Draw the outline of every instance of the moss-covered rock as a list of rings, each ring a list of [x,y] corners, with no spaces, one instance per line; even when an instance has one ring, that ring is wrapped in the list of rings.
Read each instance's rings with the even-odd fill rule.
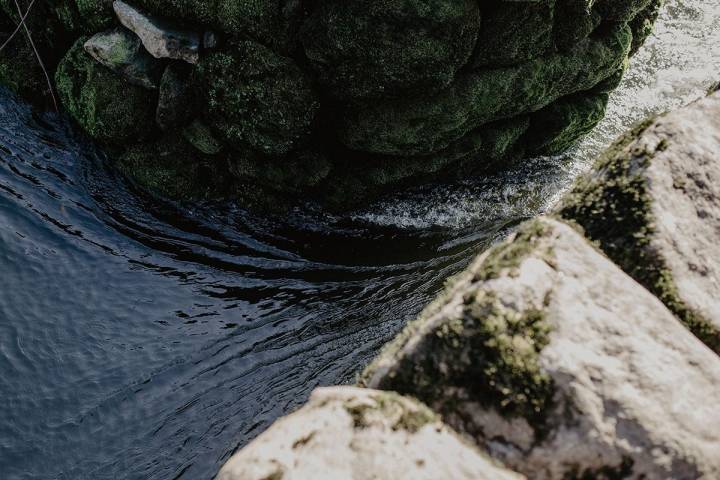
[[[89,135],[101,142],[116,144],[131,144],[152,134],[154,127],[155,106],[157,102],[157,94],[143,88],[131,85],[105,67],[96,62],[84,49],[83,45],[87,41],[87,37],[81,37],[59,64],[55,77],[58,93],[64,107]]]
[[[444,88],[453,80],[457,71],[465,65],[475,45],[480,25],[480,11],[476,0],[459,0],[451,2],[443,0],[372,0],[364,2],[348,2],[344,0],[330,0],[322,3],[304,24],[302,41],[311,66],[331,95],[337,99],[356,101],[432,93]]]
[[[306,74],[296,66],[292,60],[275,54],[269,49],[255,42],[245,41],[237,44],[230,53],[214,53],[203,59],[196,73],[208,123],[227,144],[240,151],[248,149],[267,155],[282,155],[291,151],[303,138],[308,136],[319,105],[316,95]]]
[[[135,0],[135,5],[155,14],[175,19],[188,24],[199,24],[207,28],[215,29],[235,37],[248,38],[264,44],[283,53],[290,51],[297,40],[294,34],[298,27],[302,12],[300,3],[296,0]]]
[[[443,419],[512,469],[537,479],[616,478],[602,476],[616,473],[625,478],[700,478],[720,474],[720,460],[715,453],[720,436],[707,419],[717,417],[720,407],[707,399],[720,393],[720,358],[693,337],[659,300],[624,273],[569,224],[542,217],[522,225],[515,234],[476,259],[469,268],[450,281],[445,291],[374,360],[361,376],[360,385],[415,396],[442,415]]]
[[[592,95],[582,93],[560,99],[532,115],[531,130],[527,140],[529,151],[535,154],[546,155],[553,155],[566,150],[581,136],[590,132],[604,116],[609,98],[607,93]]]
[[[347,115],[340,131],[340,138],[350,148],[377,153],[398,155],[427,154],[439,151],[472,130],[491,121],[536,111],[564,96],[591,88],[616,72],[628,55],[632,39],[630,28],[626,24],[611,29],[600,37],[587,38],[570,51],[556,54],[511,67],[482,69],[459,76],[452,85],[438,94],[425,97],[378,103],[355,109]]]
[[[555,8],[555,0],[544,0],[532,2],[510,2],[499,0],[495,0],[488,2],[483,2],[482,17],[482,24],[475,52],[471,61],[470,65],[475,68],[486,66],[511,65],[537,58],[553,49],[554,45],[553,36]]]
[[[716,176],[715,159],[720,148],[720,94],[716,93],[685,109],[642,123],[622,137],[600,157],[591,174],[581,179],[561,204],[560,215],[574,221],[620,266],[640,283],[654,293],[681,319],[694,334],[716,352],[720,353],[720,294],[715,279],[720,270],[716,248],[720,223],[720,195],[711,179]]]
[[[141,15],[154,15],[166,30],[183,30],[195,38],[216,39],[193,52],[193,66],[166,59],[159,66],[166,70],[157,95],[139,91],[111,72],[92,63],[71,45],[82,34],[93,34],[118,26],[111,0],[48,0],[37,2],[29,25],[48,70],[54,74],[66,110],[91,136],[104,143],[134,147],[136,143],[157,141],[163,133],[184,132],[200,153],[222,155],[225,174],[234,176],[240,189],[249,183],[289,197],[315,197],[338,208],[348,208],[383,192],[434,179],[481,175],[507,166],[525,154],[560,152],[592,128],[602,117],[608,93],[619,85],[629,56],[650,33],[662,0],[537,0],[519,1],[491,0],[371,0],[366,2],[275,0],[130,0]],[[19,35],[0,57],[0,81],[30,98],[50,93],[29,45]],[[14,0],[0,0],[1,21],[11,30],[18,18]],[[25,8],[31,0],[20,0]]]
[[[134,144],[131,148],[125,150],[119,155],[117,163],[120,170],[143,188],[155,194],[172,199],[201,200],[217,197],[229,191],[227,179],[223,173],[224,167],[224,159],[204,154],[194,147],[179,134],[168,134],[155,141]]]

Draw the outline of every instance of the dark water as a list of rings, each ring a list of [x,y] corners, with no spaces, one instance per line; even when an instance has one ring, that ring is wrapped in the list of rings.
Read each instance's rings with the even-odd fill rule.
[[[515,224],[546,209],[600,148],[636,118],[698,97],[720,73],[720,61],[708,48],[720,44],[720,0],[670,2],[656,36],[636,59],[622,89],[614,97],[607,121],[576,150],[563,158],[535,159],[504,176],[410,193],[340,219],[305,209],[283,219],[256,218],[233,205],[172,206],[160,204],[127,186],[108,169],[104,157],[59,118],[37,115],[4,91],[0,91],[0,479],[210,479],[237,446],[244,445],[278,417],[302,403],[314,386],[352,382],[357,372],[437,293],[446,279]]]

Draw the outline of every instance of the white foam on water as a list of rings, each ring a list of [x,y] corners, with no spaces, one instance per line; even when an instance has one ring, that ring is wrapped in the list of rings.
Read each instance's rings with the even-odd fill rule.
[[[475,224],[534,216],[551,208],[579,175],[587,171],[599,153],[621,134],[637,122],[651,115],[679,107],[705,95],[709,88],[720,80],[720,0],[668,0],[663,8],[654,33],[632,60],[621,86],[612,94],[605,119],[572,150],[558,157],[528,159],[519,166],[500,174],[459,184],[439,186],[385,200],[357,214],[353,218],[378,225],[417,229],[428,228],[465,228]]]

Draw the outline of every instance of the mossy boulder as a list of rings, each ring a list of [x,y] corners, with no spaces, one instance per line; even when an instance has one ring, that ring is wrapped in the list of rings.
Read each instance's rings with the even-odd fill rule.
[[[302,13],[301,1],[293,0],[136,0],[134,4],[154,14],[172,18],[188,24],[199,24],[206,28],[214,29],[234,37],[248,38],[264,44],[280,52],[285,53],[291,50],[297,41],[295,34],[299,25]]]
[[[365,2],[348,2],[344,0],[323,1],[305,23],[302,34],[302,42],[311,67],[316,72],[321,83],[334,98],[353,102],[383,98],[392,98],[437,92],[452,82],[458,70],[465,65],[474,48],[480,28],[480,10],[476,0],[459,0],[451,2],[443,0],[373,0]]]
[[[58,93],[64,107],[89,135],[101,142],[112,144],[133,144],[152,134],[155,127],[155,106],[157,102],[157,94],[141,87],[132,85],[97,62],[84,50],[84,43],[89,39],[82,36],[68,52],[59,65],[55,77]]]
[[[536,111],[567,95],[590,89],[616,72],[628,55],[632,39],[630,28],[626,24],[613,28],[600,37],[587,38],[570,51],[555,54],[515,66],[499,68],[486,68],[459,76],[449,87],[438,94],[393,102],[376,103],[354,109],[346,116],[340,132],[340,139],[350,148],[377,153],[401,155],[428,154],[441,150],[470,131],[488,122]]]
[[[223,173],[225,167],[223,158],[202,153],[184,138],[182,134],[170,133],[156,140],[135,144],[118,155],[117,164],[121,172],[126,174],[142,187],[165,198],[180,198],[192,200],[203,200],[216,197],[228,191],[229,186],[226,177]]]
[[[711,478],[720,474],[720,459],[716,454],[720,434],[709,419],[720,415],[720,406],[706,400],[720,394],[720,359],[691,334],[658,299],[624,273],[569,224],[543,217],[521,225],[515,234],[476,259],[468,269],[449,281],[448,288],[375,359],[361,376],[360,385],[415,396],[441,415],[444,420],[512,469],[536,479],[619,478]]]
[[[334,0],[240,0],[130,0],[139,17],[155,16],[159,32],[181,31],[196,39],[212,40],[195,43],[191,65],[164,58],[157,67],[165,70],[158,94],[140,92],[119,75],[93,65],[72,44],[81,34],[93,34],[120,26],[111,0],[48,0],[37,3],[38,13],[30,22],[49,71],[56,71],[57,88],[67,111],[91,136],[104,143],[134,148],[137,143],[156,142],[169,133],[185,132],[200,154],[215,154],[239,188],[249,183],[295,200],[312,198],[339,209],[351,208],[383,193],[422,182],[487,174],[506,167],[526,155],[557,153],[569,147],[602,118],[609,93],[619,85],[629,57],[650,34],[662,0],[595,1],[585,0],[482,1],[472,0],[371,0],[363,3]],[[29,46],[18,36],[0,59],[0,81],[28,96],[49,92]],[[12,30],[18,17],[11,0],[0,0],[5,25]]]
[[[470,64],[474,69],[486,66],[511,65],[537,58],[551,51],[554,46],[554,40],[553,31],[555,27],[555,1],[551,0],[516,2],[509,2],[501,0],[494,0],[487,2],[483,2],[482,17],[482,26],[480,30],[475,51]]]
[[[559,211],[562,216],[577,223],[600,248],[629,274],[660,298],[685,324],[692,332],[720,355],[720,287],[717,282],[720,275],[720,193],[715,180],[720,174],[717,163],[720,146],[720,93],[713,94],[681,110],[643,122],[621,138],[601,156],[591,173],[581,179],[562,203]]]
[[[601,93],[594,95],[573,95],[562,98],[532,115],[532,134],[527,140],[529,149],[532,153],[542,155],[554,155],[566,150],[575,143],[578,137],[590,132],[600,120],[604,117],[609,98],[608,93]]]
[[[289,152],[310,133],[312,124],[319,106],[316,95],[306,74],[289,59],[278,55],[260,44],[245,40],[234,46],[231,53],[214,53],[204,58],[196,72],[199,89],[204,98],[202,102],[208,123],[224,142],[240,151],[247,149],[271,156],[283,155]]]

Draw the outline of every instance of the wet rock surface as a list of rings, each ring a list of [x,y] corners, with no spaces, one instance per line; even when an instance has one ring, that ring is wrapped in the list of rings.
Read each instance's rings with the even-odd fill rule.
[[[720,177],[720,93],[713,93],[707,97],[679,110],[646,121],[620,140],[600,158],[592,173],[579,181],[561,207],[561,214],[582,226],[589,238],[595,240],[604,251],[627,272],[656,295],[702,340],[716,352],[720,354],[720,266],[718,246],[720,238],[720,194],[716,179]]]
[[[442,415],[446,422],[467,435],[509,467],[536,479],[587,478],[712,478],[720,474],[718,452],[720,437],[711,419],[720,418],[717,403],[706,401],[720,394],[720,358],[702,344],[656,297],[632,280],[569,225],[543,217],[524,225],[512,238],[481,256],[414,322],[365,371],[362,383],[368,387],[392,390],[419,398]]]
[[[216,480],[254,480],[290,478],[297,479],[315,479],[319,476],[336,479],[414,479],[520,480],[524,477],[507,470],[474,448],[441,422],[428,408],[415,400],[390,393],[347,387],[316,389],[307,405],[293,414],[277,422],[267,431],[230,459],[217,476]]]
[[[41,43],[63,56],[79,35],[94,34],[123,24],[135,33],[148,53],[169,63],[189,64],[190,73],[167,83],[155,100],[157,123],[147,131],[155,142],[170,128],[183,129],[196,120],[208,126],[223,145],[223,162],[238,183],[253,183],[268,196],[318,199],[335,208],[347,208],[400,186],[436,179],[480,175],[507,167],[525,155],[561,152],[597,123],[604,113],[608,93],[618,84],[628,57],[649,34],[661,0],[635,0],[622,3],[563,0],[520,1],[374,0],[360,4],[331,0],[302,3],[294,0],[252,1],[139,0],[132,2],[98,0],[79,2],[42,2],[50,18]],[[262,167],[268,165],[298,165],[292,175],[273,176],[270,182]],[[84,106],[65,106],[82,126],[93,123],[80,115],[92,111],[93,98]],[[124,140],[88,129],[94,139],[118,145]],[[319,156],[330,168],[319,183],[314,166]],[[14,3],[2,0],[0,5],[12,26]],[[22,83],[17,75],[2,75],[3,82],[19,89]],[[12,63],[30,55],[28,49],[14,51]],[[294,178],[304,170],[309,171],[307,180]],[[95,79],[72,78],[77,85]],[[188,103],[181,98],[197,99],[186,113]],[[314,159],[305,169],[299,163],[304,159]],[[62,58],[49,62],[52,69]]]

